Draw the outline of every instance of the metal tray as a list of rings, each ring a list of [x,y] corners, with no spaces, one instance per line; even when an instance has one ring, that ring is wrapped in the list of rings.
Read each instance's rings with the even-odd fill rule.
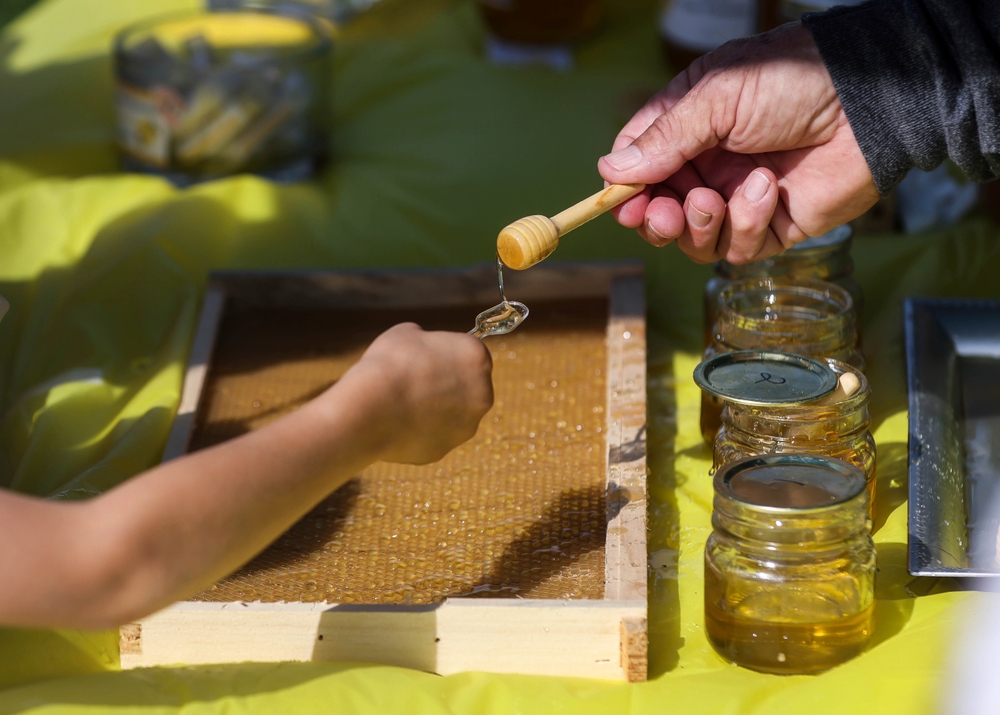
[[[998,550],[1000,523],[1000,301],[913,298],[906,301],[905,316],[909,403],[909,440],[908,569],[915,576],[1000,576],[1000,554]]]

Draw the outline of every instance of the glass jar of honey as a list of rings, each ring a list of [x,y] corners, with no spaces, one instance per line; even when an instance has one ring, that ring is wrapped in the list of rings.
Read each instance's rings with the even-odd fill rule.
[[[856,320],[853,299],[846,290],[830,282],[817,280],[763,277],[736,281],[720,290],[717,307],[718,317],[714,325],[712,339],[704,354],[706,359],[718,354],[741,350],[766,350],[837,359],[863,371],[865,362],[857,346]],[[705,442],[712,443],[721,424],[722,400],[703,391],[701,414],[701,428]]]
[[[601,6],[599,0],[478,0],[479,11],[486,25],[494,36],[504,41],[529,45],[558,45],[576,40],[596,29],[601,17]]]
[[[807,674],[825,671],[863,652],[873,633],[874,587],[877,554],[870,535],[869,498],[864,475],[854,466],[832,458],[803,455],[772,455],[746,458],[722,467],[714,477],[713,531],[705,547],[705,617],[708,639],[723,658],[750,669],[777,674]]]
[[[745,265],[735,265],[725,261],[718,261],[714,266],[716,274],[706,284],[704,296],[704,324],[705,346],[711,341],[712,328],[718,316],[718,298],[721,291],[732,282],[748,278],[771,277],[787,277],[791,279],[814,279],[825,280],[839,285],[850,293],[854,301],[855,315],[860,317],[863,300],[862,288],[852,276],[854,265],[850,252],[853,232],[850,226],[845,224],[817,237],[810,238],[776,256]]]
[[[816,454],[839,459],[854,465],[865,474],[870,498],[875,503],[876,446],[870,430],[869,406],[871,391],[864,374],[843,362],[831,359],[814,360],[806,357],[773,352],[747,351],[719,355],[700,365],[695,374],[696,381],[703,390],[723,400],[722,424],[715,438],[713,452],[713,471],[745,457],[769,454]],[[821,396],[810,384],[802,385],[802,381],[819,383],[811,377],[825,366],[836,376],[839,385],[851,385],[851,390],[839,389]],[[776,388],[783,388],[783,393],[766,395],[758,388],[746,388],[752,385],[772,384],[779,379],[784,381]],[[725,381],[718,379],[719,370],[728,370]],[[804,370],[791,370],[804,365]],[[829,384],[828,376],[823,387]]]

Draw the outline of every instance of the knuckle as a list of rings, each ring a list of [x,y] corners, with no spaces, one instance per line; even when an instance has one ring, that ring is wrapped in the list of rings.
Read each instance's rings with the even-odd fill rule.
[[[752,262],[752,257],[748,256],[743,252],[734,250],[732,250],[727,253],[725,260],[734,265],[745,265]]]
[[[692,262],[702,265],[714,262],[717,258],[715,254],[714,247],[703,246],[699,246],[690,241],[679,241],[678,245],[680,249]]]
[[[648,129],[637,139],[637,143],[642,142],[641,149],[651,148],[655,149],[658,145],[668,143],[672,137],[677,136],[679,130],[678,121],[674,113],[670,112],[666,112],[656,117]]]
[[[759,258],[760,249],[766,237],[766,226],[764,231],[757,234],[742,236],[734,236],[724,258],[729,262],[735,265],[745,265],[753,262]]]

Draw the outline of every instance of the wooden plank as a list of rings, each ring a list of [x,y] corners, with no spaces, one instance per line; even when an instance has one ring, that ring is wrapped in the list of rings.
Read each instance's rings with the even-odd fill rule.
[[[646,423],[645,366],[646,354],[644,285],[642,278],[621,278],[614,282],[608,326],[607,427],[608,453],[606,573],[605,598],[611,600],[647,600],[646,521]]]
[[[184,663],[191,664],[249,661],[264,662],[324,660],[345,660],[375,662],[445,674],[472,670],[496,673],[540,674],[626,680],[639,661],[637,628],[645,621],[646,602],[520,600],[516,599],[451,599],[428,607],[368,607],[322,604],[237,604],[181,603],[160,612],[128,627],[129,645],[122,650],[122,668]]]
[[[225,290],[216,284],[210,283],[205,295],[202,308],[190,353],[183,383],[180,403],[165,446],[162,461],[168,461],[186,454],[203,388],[206,379],[217,332],[221,320],[226,298]]]

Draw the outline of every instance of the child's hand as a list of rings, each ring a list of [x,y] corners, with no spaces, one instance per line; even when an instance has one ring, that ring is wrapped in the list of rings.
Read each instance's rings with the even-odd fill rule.
[[[414,463],[433,462],[475,434],[479,421],[492,405],[491,360],[487,349],[475,338],[459,333],[425,332],[412,323],[391,328],[374,341],[358,363],[325,394],[271,424],[227,442],[164,463],[92,500],[59,503],[0,490],[0,625],[102,629],[126,623],[200,591],[240,566],[300,519],[323,498],[377,459]],[[18,548],[2,548],[3,544],[17,542]]]
[[[414,323],[396,325],[378,337],[368,348],[361,359],[341,380],[355,382],[355,388],[365,390],[382,416],[377,422],[384,441],[379,457],[384,461],[424,464],[439,460],[452,449],[475,435],[479,422],[493,404],[492,362],[489,352],[479,340],[465,334],[446,332],[426,332]]]

